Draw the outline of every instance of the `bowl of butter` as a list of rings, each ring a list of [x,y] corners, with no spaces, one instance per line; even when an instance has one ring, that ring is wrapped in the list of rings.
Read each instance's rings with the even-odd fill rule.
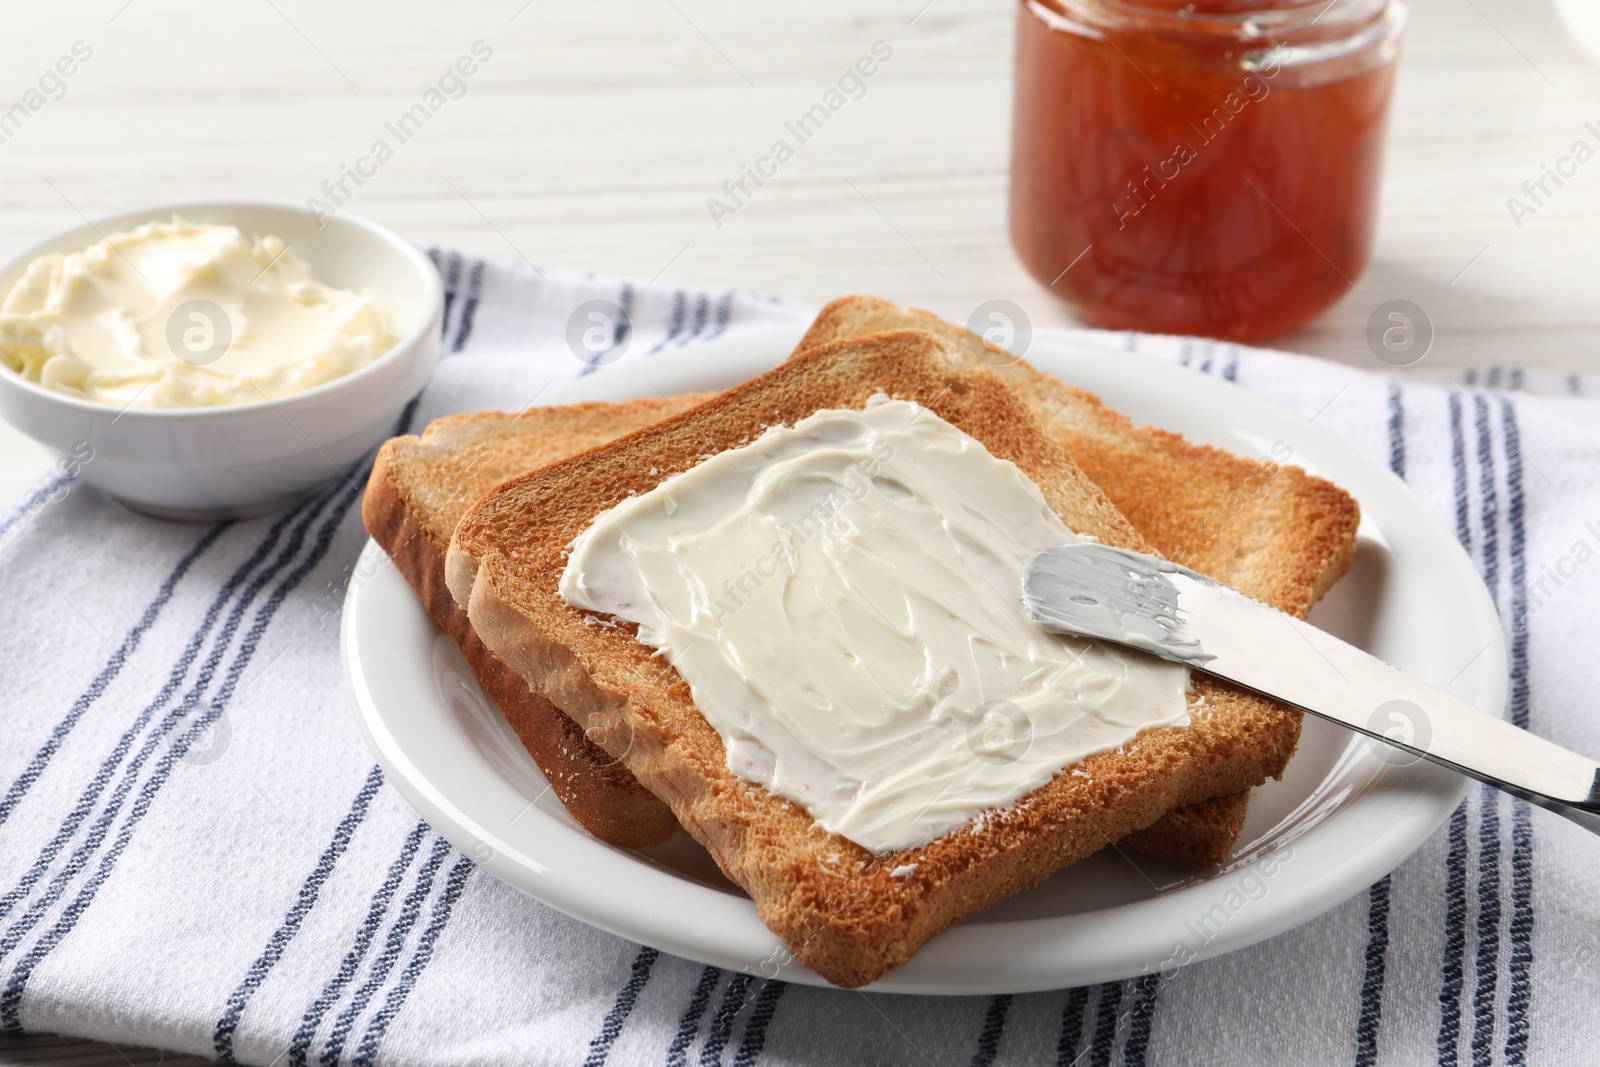
[[[368,453],[396,430],[400,413],[425,384],[437,360],[443,301],[438,273],[426,255],[390,230],[346,213],[317,219],[299,205],[264,200],[172,204],[87,223],[33,246],[0,267],[0,416],[44,445],[74,456],[79,479],[144,512],[167,518],[198,520],[266,514],[336,483],[357,484]]]

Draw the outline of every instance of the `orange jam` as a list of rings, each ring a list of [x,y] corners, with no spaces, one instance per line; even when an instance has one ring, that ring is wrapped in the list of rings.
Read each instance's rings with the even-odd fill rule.
[[[1182,3],[1172,0],[1021,0],[1017,37],[1010,213],[1012,243],[1030,273],[1094,326],[1255,340],[1285,332],[1313,317],[1349,291],[1367,263],[1372,245],[1386,117],[1406,9],[1399,0],[1210,0]]]

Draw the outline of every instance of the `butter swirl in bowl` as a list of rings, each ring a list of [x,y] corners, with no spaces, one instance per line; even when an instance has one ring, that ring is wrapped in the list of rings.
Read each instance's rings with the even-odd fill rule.
[[[0,270],[0,415],[47,446],[91,458],[80,465],[79,479],[155,515],[194,519],[260,513],[307,494],[331,480],[354,479],[364,455],[393,430],[398,413],[423,385],[437,359],[442,300],[438,275],[428,258],[393,232],[347,214],[316,221],[300,206],[265,201],[181,204],[135,212],[73,229],[18,255]]]
[[[58,392],[123,407],[208,407],[282,397],[328,382],[369,364],[388,350],[396,340],[370,288],[355,292],[322,284],[309,265],[276,236],[247,234],[236,226],[195,223],[176,217],[112,234],[77,252],[47,254],[32,260],[0,304],[0,361],[21,375]]]

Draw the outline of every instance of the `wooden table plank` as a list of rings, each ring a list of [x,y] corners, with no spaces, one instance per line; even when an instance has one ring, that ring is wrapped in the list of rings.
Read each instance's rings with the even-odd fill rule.
[[[157,1064],[166,1067],[203,1067],[216,1061],[157,1050],[130,1047],[120,1047],[100,1042],[49,1035],[20,1035],[0,1034],[0,1067],[152,1067]]]

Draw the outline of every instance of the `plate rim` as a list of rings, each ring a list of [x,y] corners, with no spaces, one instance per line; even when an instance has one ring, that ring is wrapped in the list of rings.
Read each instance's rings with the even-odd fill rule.
[[[1096,923],[1135,933],[1139,912],[1177,912],[1179,903],[1202,904],[1209,886],[1221,900],[1276,863],[1298,860],[1296,877],[1271,883],[1271,904],[1239,923],[1230,923],[1181,960],[1180,966],[1247,947],[1306,922],[1335,907],[1402,863],[1444,823],[1462,792],[1463,778],[1420,764],[1359,776],[1364,792],[1306,831],[1325,832],[1336,821],[1355,850],[1334,865],[1328,856],[1262,848],[1176,890],[1150,898],[1065,916],[958,925],[928,942],[909,962],[864,989],[875,992],[958,995],[1028,992],[1125,978],[1167,967],[1174,959],[1117,951],[1090,953],[1067,978],[1060,957],[1062,945],[1080,948]],[[396,582],[429,628],[435,625],[406,583],[369,539],[356,573],[368,572],[367,580],[350,582],[341,619],[341,657],[363,735],[391,783],[445,837],[500,879],[588,925],[695,961],[829,989],[826,981],[790,959],[778,938],[761,926],[748,899],[691,881],[598,840],[550,814],[543,860],[520,849],[447,789],[441,789],[393,731],[361,649],[367,637],[360,629],[366,602]],[[1481,707],[1505,708],[1506,642],[1489,594],[1469,556],[1408,485],[1343,439],[1275,402],[1227,381],[1161,360],[1074,338],[1039,335],[1029,353],[1039,363],[1078,359],[1117,361],[1230,398],[1316,441],[1309,451],[1342,454],[1385,500],[1383,509],[1409,509],[1432,549],[1473,579],[1462,584],[1475,632],[1489,643],[1469,679],[1476,691],[1458,694]],[[551,387],[539,398],[543,404],[575,402],[617,389],[650,396],[652,370],[705,375],[719,357],[729,363],[728,385],[756,363],[775,367],[800,332],[784,328],[741,334],[641,360],[627,361]],[[566,872],[546,860],[575,851],[600,869]],[[688,907],[699,923],[674,929],[664,918]],[[1352,835],[1349,821],[1366,809],[1378,824]],[[607,884],[606,873],[633,875],[634,889]],[[677,909],[656,906],[658,893],[686,899]],[[1366,528],[1369,501],[1360,498]]]

